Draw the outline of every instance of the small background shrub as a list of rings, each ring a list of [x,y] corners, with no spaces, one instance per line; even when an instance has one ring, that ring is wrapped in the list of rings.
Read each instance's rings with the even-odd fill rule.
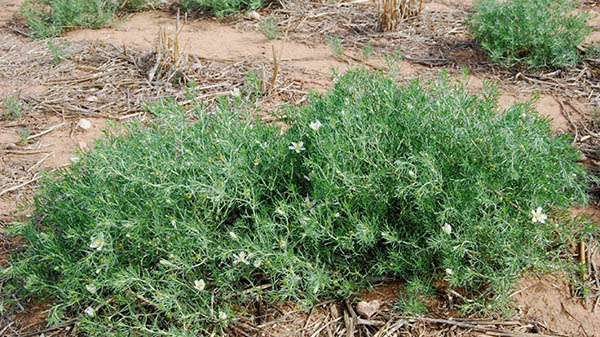
[[[22,117],[23,113],[23,109],[19,100],[17,96],[7,96],[4,97],[0,111],[0,120],[14,120]]]
[[[271,17],[268,18],[260,22],[260,27],[265,37],[269,40],[271,40],[277,38],[280,32],[280,30],[276,25],[275,18]]]
[[[61,45],[57,45],[50,39],[48,39],[47,41],[48,51],[49,49],[51,56],[52,54],[51,61],[54,64],[58,64],[64,61],[69,56],[69,52],[68,50],[69,44],[65,43]]]
[[[112,23],[117,6],[108,0],[29,0],[22,6],[21,11],[26,20],[30,30],[30,36],[34,38],[45,38],[59,35],[67,29],[78,27],[95,28],[101,27]]]
[[[146,10],[154,9],[163,4],[168,3],[168,1],[160,0],[119,0],[119,7],[129,12],[136,12]]]
[[[164,3],[160,0],[120,0],[116,1],[108,0],[26,0],[21,9],[21,13],[28,23],[30,36],[34,38],[44,38],[58,36],[66,30],[79,27],[90,28],[98,28],[112,24],[116,19],[115,14],[122,11],[132,12],[152,9]],[[186,0],[181,4],[184,9],[199,8],[212,11],[218,16],[230,15],[242,9],[258,9],[271,1],[265,0]]]
[[[184,10],[197,8],[214,12],[217,16],[221,17],[231,15],[241,10],[253,10],[264,7],[273,0],[184,0],[181,5]]]
[[[8,233],[24,237],[26,250],[10,258],[9,267],[1,271],[3,308],[11,304],[12,298],[54,298],[50,321],[55,324],[66,316],[82,315],[78,332],[94,335],[170,335],[193,336],[206,333],[210,326],[226,324],[257,292],[240,292],[262,285],[261,297],[272,302],[291,299],[302,304],[321,298],[337,298],[359,293],[373,277],[390,276],[408,281],[407,292],[399,305],[410,311],[426,310],[420,299],[436,284],[456,289],[474,302],[463,305],[466,310],[484,310],[490,303],[504,300],[516,276],[526,268],[547,266],[576,225],[548,220],[546,224],[532,223],[531,210],[539,207],[553,216],[576,202],[586,202],[586,173],[576,162],[580,156],[565,137],[553,138],[548,121],[538,118],[530,103],[518,104],[499,115],[493,91],[481,97],[470,95],[464,87],[450,85],[444,79],[426,84],[416,82],[403,88],[389,79],[360,70],[343,75],[326,97],[314,95],[309,106],[286,111],[291,129],[281,135],[279,127],[252,121],[242,106],[222,101],[215,115],[196,110],[194,124],[175,104],[165,101],[150,108],[158,119],[153,125],[129,124],[122,136],[109,135],[67,171],[45,178],[35,199],[36,213],[31,222],[13,224]]]
[[[338,35],[332,35],[326,37],[326,42],[330,47],[335,55],[338,56],[342,56],[344,53],[344,48],[342,44]]]
[[[492,60],[497,61],[507,66],[512,66],[521,63],[533,68],[545,67],[558,68],[577,65],[581,58],[578,48],[590,30],[587,26],[587,14],[574,12],[576,8],[576,3],[568,0],[514,0],[510,1],[488,0],[482,0],[474,4],[475,12],[469,16],[468,24],[475,38],[489,55]]]
[[[373,54],[373,46],[370,42],[363,47],[361,51],[362,53],[362,57],[365,59],[369,59]]]

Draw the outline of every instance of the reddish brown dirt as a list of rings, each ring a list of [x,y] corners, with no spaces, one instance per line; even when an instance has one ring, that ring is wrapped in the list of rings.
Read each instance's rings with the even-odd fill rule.
[[[542,324],[559,333],[571,336],[600,336],[600,311],[598,307],[593,311],[593,300],[586,303],[580,299],[572,298],[569,290],[570,284],[561,277],[554,275],[546,275],[542,277],[529,277],[522,280],[516,288],[523,290],[514,296],[517,306],[521,313],[525,318]]]
[[[590,44],[595,42],[600,41],[600,14],[596,11],[598,6],[594,6],[597,8],[592,7],[591,12],[591,14],[589,19],[588,24],[592,29],[593,30],[586,38],[584,44]]]
[[[42,152],[29,155],[19,155],[19,159],[4,154],[0,159],[0,171],[9,173],[5,176],[0,177],[0,187],[5,184],[11,179],[28,170],[42,159],[47,158],[37,166],[40,170],[58,167],[68,163],[75,150],[81,150],[92,146],[93,141],[102,135],[101,130],[105,128],[106,124],[105,120],[101,119],[87,118],[92,124],[92,128],[84,131],[76,126],[80,119],[70,119],[64,120],[58,117],[49,116],[44,118],[46,123],[53,126],[64,123],[64,125],[37,139],[35,144],[39,145]],[[12,211],[30,195],[26,191],[22,194],[17,192],[0,196],[0,218],[10,218]],[[17,131],[18,127],[3,129],[0,138],[0,144],[15,144],[19,142],[20,138]],[[45,130],[35,130],[34,134]],[[13,176],[8,176],[12,172]]]
[[[540,115],[550,120],[552,128],[556,133],[566,133],[569,129],[569,123],[562,113],[560,104],[554,96],[546,94],[540,94],[535,99],[535,107]],[[532,94],[528,92],[520,92],[508,87],[504,88],[500,87],[498,101],[499,99],[499,108],[506,109],[518,102],[523,102],[528,101],[534,98]],[[480,92],[484,87],[484,80],[478,75],[470,75],[465,80],[464,76],[459,77],[459,80],[464,81],[468,84],[471,91],[476,92]]]
[[[600,336],[600,307],[592,308],[593,302],[584,307],[584,302],[571,298],[568,282],[559,276],[547,275],[542,277],[526,275],[515,287],[521,290],[514,297],[521,316],[529,320],[543,324],[552,331],[571,336]],[[75,128],[78,118],[64,119],[50,113],[45,115],[27,117],[31,119],[0,124],[0,148],[19,141],[18,129],[24,125],[50,125],[65,124],[31,143],[46,152],[20,156],[0,156],[0,171],[17,176],[28,170],[47,154],[52,153],[39,167],[48,169],[68,164],[71,156],[75,150],[88,146],[101,135],[100,130],[106,125],[103,119],[89,119],[94,127],[85,131]],[[267,41],[258,30],[251,32],[240,32],[225,24],[215,20],[188,20],[181,35],[185,52],[216,59],[272,58],[272,47],[281,48],[281,41]],[[332,83],[332,66],[343,72],[362,63],[346,57],[336,57],[329,46],[322,44],[305,45],[299,41],[287,41],[283,47],[282,62],[296,70],[298,79],[302,81],[308,89],[323,91]],[[93,30],[77,30],[67,33],[65,37],[68,41],[92,40],[152,49],[160,26],[172,31],[176,21],[171,14],[155,11],[135,14],[130,18],[112,28]],[[552,95],[542,94],[536,104],[539,113],[552,119],[552,127],[558,133],[568,130],[568,122],[561,113],[560,105]],[[32,188],[24,188],[0,197],[0,224],[11,220],[17,205],[31,195]],[[0,99],[17,91],[43,93],[46,88],[4,78],[1,74]],[[378,299],[389,301],[396,297],[399,284],[379,286],[363,295],[364,300]],[[506,108],[516,102],[532,98],[532,93],[517,91],[508,87],[500,90],[500,106]],[[446,1],[425,2],[424,10],[444,12],[459,8],[469,8],[471,1]],[[7,22],[23,0],[5,0],[0,3],[0,24]],[[400,75],[406,77],[417,77],[429,68],[402,60],[400,64]],[[317,309],[313,317],[305,313],[300,317],[309,324],[316,320],[317,314],[335,316],[334,306],[329,305]],[[33,315],[18,316],[22,323],[39,321],[45,306],[37,305],[30,309]],[[481,90],[485,73],[468,77],[473,90]],[[273,326],[272,330],[286,334],[299,325],[297,320],[288,326]],[[591,21],[592,28],[600,30],[600,16],[594,15]],[[600,223],[595,208],[585,210],[596,223]],[[600,34],[597,30],[585,42],[600,41]],[[383,65],[382,59],[372,59],[367,62],[378,67]],[[4,181],[7,177],[0,177],[0,191]],[[13,34],[3,29],[0,34]],[[40,132],[44,129],[34,129],[33,133]]]
[[[355,63],[335,56],[329,46],[321,44],[311,46],[293,41],[287,41],[283,44],[281,40],[268,41],[260,31],[240,32],[231,27],[216,20],[207,19],[199,21],[188,20],[181,31],[180,40],[186,53],[194,54],[208,59],[246,59],[260,58],[273,59],[273,47],[283,63],[297,68],[299,74],[305,73],[310,74],[303,79],[314,85],[309,89],[321,89],[327,86],[332,78],[334,67],[339,72],[343,72],[356,65]],[[114,43],[118,45],[135,46],[150,49],[155,45],[160,27],[164,28],[168,34],[173,34],[176,26],[176,20],[171,14],[159,11],[153,11],[133,14],[128,20],[112,28],[98,29],[84,29],[72,31],[65,35],[65,39],[69,41],[85,41],[90,40]],[[376,61],[380,66],[381,60]]]

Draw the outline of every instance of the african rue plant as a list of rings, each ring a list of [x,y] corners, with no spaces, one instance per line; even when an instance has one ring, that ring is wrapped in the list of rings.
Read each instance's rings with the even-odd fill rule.
[[[197,8],[203,10],[207,10],[215,13],[219,17],[231,15],[241,10],[253,10],[261,8],[269,4],[273,0],[184,0],[181,4],[182,8],[185,10]]]
[[[20,118],[23,114],[23,110],[19,101],[18,97],[13,95],[14,96],[6,96],[3,100],[2,104],[0,108],[0,120],[12,120]]]
[[[69,53],[67,49],[69,45],[70,44],[66,43],[61,46],[62,45],[57,45],[50,39],[48,39],[47,42],[48,49],[50,52],[51,56],[51,60],[53,64],[57,64],[63,62],[67,58]]]
[[[344,53],[344,48],[340,40],[340,39],[339,35],[332,35],[326,37],[326,41],[332,50],[335,56],[342,56]]]
[[[576,163],[580,156],[565,137],[553,138],[548,121],[538,118],[530,103],[518,104],[499,114],[496,96],[491,91],[481,97],[470,95],[464,87],[442,80],[399,86],[388,78],[361,70],[342,75],[327,96],[312,95],[310,105],[287,110],[287,123],[292,127],[281,135],[279,127],[252,120],[241,105],[221,101],[218,110],[208,113],[198,108],[192,123],[176,104],[167,101],[151,106],[157,122],[147,126],[133,122],[117,135],[110,133],[68,170],[44,178],[34,201],[36,211],[31,220],[11,226],[8,233],[21,236],[26,243],[24,251],[13,255],[0,275],[4,308],[16,298],[52,299],[51,323],[70,317],[79,317],[79,332],[91,335],[205,335],[232,323],[245,312],[244,305],[257,296],[272,302],[288,299],[306,304],[318,299],[347,297],[364,289],[372,278],[384,276],[407,280],[412,293],[431,293],[434,284],[462,292],[467,310],[479,310],[505,298],[513,279],[526,268],[547,266],[563,240],[576,224],[565,224],[552,217],[575,202],[586,202],[586,171]],[[419,308],[417,297],[403,300]]]
[[[373,54],[373,46],[371,43],[367,43],[362,49],[362,57],[365,59],[369,59]]]
[[[576,11],[576,3],[569,0],[516,0],[510,1],[488,0],[481,0],[475,3],[475,12],[469,16],[468,23],[474,37],[489,55],[491,59],[507,66],[523,64],[531,68],[538,68],[542,67],[557,68],[575,65],[582,59],[578,48],[590,30],[586,25],[587,19],[587,14]]]
[[[98,28],[112,24],[115,20],[115,14],[118,12],[132,12],[153,9],[165,2],[161,0],[28,0],[21,6],[21,12],[29,27],[29,35],[34,38],[44,38],[57,36],[67,30],[80,27],[89,28]]]
[[[266,39],[271,40],[277,38],[280,32],[280,30],[276,25],[275,18],[271,17],[269,17],[259,23],[261,29]]]
[[[114,16],[117,6],[108,0],[27,0],[21,8],[21,12],[28,24],[30,36],[34,38],[44,38],[56,36],[68,29],[78,27],[96,28],[107,25],[113,22]]]

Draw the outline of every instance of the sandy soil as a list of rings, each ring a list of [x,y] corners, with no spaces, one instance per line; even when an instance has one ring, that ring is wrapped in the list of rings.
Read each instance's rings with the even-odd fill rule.
[[[331,81],[333,73],[331,69],[336,68],[339,72],[343,72],[356,65],[349,61],[335,56],[329,46],[322,44],[311,46],[294,41],[268,41],[261,32],[257,31],[240,32],[231,27],[216,20],[206,19],[200,21],[188,20],[185,24],[180,36],[185,52],[209,59],[252,59],[261,58],[272,59],[274,47],[283,64],[294,66],[301,73],[312,74],[303,79],[315,83],[310,89],[322,89]],[[135,13],[126,21],[113,28],[99,29],[95,30],[89,29],[74,30],[64,35],[67,41],[99,41],[151,49],[155,45],[160,27],[164,27],[168,34],[173,34],[176,26],[176,20],[171,14],[159,11]],[[378,64],[382,63],[379,59]]]
[[[101,118],[89,118],[93,128],[84,131],[76,126],[81,116],[60,115],[49,111],[45,113],[27,116],[15,121],[0,122],[0,190],[22,177],[37,177],[34,173],[42,169],[50,169],[67,165],[74,152],[91,146],[93,140],[101,136],[101,130],[107,123]],[[586,304],[581,300],[571,298],[569,283],[559,276],[548,275],[544,276],[525,276],[516,287],[519,291],[514,297],[521,318],[560,334],[571,336],[600,336],[600,309],[590,302]],[[282,44],[281,40],[267,41],[259,30],[242,32],[229,25],[216,20],[204,19],[186,21],[181,37],[186,52],[208,59],[242,60],[246,59],[271,60],[273,45],[278,51]],[[293,40],[283,44],[282,63],[306,89],[324,91],[333,82],[333,68],[342,71],[361,65],[380,67],[384,64],[382,59],[376,57],[364,62],[347,56],[337,57],[325,43],[313,43],[309,45]],[[154,11],[134,14],[114,27],[95,30],[84,29],[68,32],[63,38],[70,42],[93,41],[150,50],[154,47],[159,27],[164,27],[171,33],[176,25],[173,15],[163,12]],[[536,104],[539,113],[552,119],[552,126],[556,133],[568,132],[569,123],[561,112],[559,98],[543,92]],[[14,219],[17,205],[31,195],[35,182],[0,197],[0,225]],[[0,98],[19,93],[33,93],[42,96],[47,88],[41,85],[0,75]],[[530,99],[534,93],[507,84],[500,89],[500,107],[508,107],[515,102]],[[400,64],[400,75],[408,78],[435,73],[436,69],[403,60]],[[424,7],[426,11],[450,12],[457,8],[468,8],[470,1],[427,1]],[[23,0],[0,0],[0,25],[6,23]],[[19,129],[29,126],[32,136],[56,125],[60,126],[19,146],[17,150],[36,153],[17,154],[15,144],[20,142]],[[364,295],[367,300],[377,298],[387,301],[393,298],[398,285],[394,284],[389,287],[383,287]],[[486,75],[479,73],[468,78],[472,91],[482,90]],[[592,207],[582,212],[590,215],[598,223],[597,211]],[[11,38],[14,44],[27,44],[28,40],[22,37]],[[596,14],[591,23],[593,27],[600,28],[600,20]],[[588,42],[600,39],[600,33],[594,31]],[[0,33],[0,37],[14,34],[4,28]],[[324,307],[320,312],[329,315],[333,309]],[[294,330],[292,325],[280,329],[286,331]],[[14,46],[0,45],[0,50]],[[357,56],[354,50],[346,52]]]
[[[600,336],[600,314],[597,309],[596,312],[592,312],[593,301],[583,304],[581,300],[572,298],[569,290],[570,284],[559,276],[551,275],[547,275],[542,277],[529,277],[521,281],[518,287],[523,290],[513,296],[522,315],[532,321],[540,323],[544,326],[549,327],[559,333],[572,336]]]

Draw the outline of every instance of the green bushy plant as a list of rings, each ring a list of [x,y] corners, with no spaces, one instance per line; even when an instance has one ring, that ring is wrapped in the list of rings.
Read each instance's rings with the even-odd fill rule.
[[[506,66],[513,66],[521,63],[533,68],[547,67],[558,68],[575,65],[582,59],[578,47],[590,31],[587,25],[587,14],[574,12],[576,8],[576,3],[569,0],[514,0],[510,1],[490,0],[481,0],[475,3],[475,12],[469,16],[468,23],[474,37],[488,54],[492,60],[500,62]]]
[[[184,10],[196,8],[212,11],[216,15],[220,17],[231,15],[242,10],[253,10],[261,8],[273,1],[271,0],[184,0],[181,5]]]
[[[58,64],[64,61],[69,56],[69,52],[67,48],[69,47],[69,43],[65,43],[61,45],[57,45],[50,39],[49,38],[47,42],[48,50],[49,50],[51,55],[52,55],[51,60],[53,64]]]
[[[321,298],[344,297],[360,292],[373,277],[390,276],[410,281],[408,297],[402,298],[403,307],[417,312],[425,309],[420,301],[410,296],[441,282],[473,300],[467,309],[480,311],[491,301],[504,300],[514,278],[526,268],[546,266],[572,226],[548,219],[545,223],[533,222],[531,209],[554,215],[576,202],[586,202],[586,173],[576,161],[581,156],[564,137],[553,138],[548,121],[537,117],[531,103],[517,104],[500,115],[493,91],[481,97],[470,95],[464,87],[451,85],[445,80],[401,86],[386,78],[361,70],[342,75],[327,96],[312,96],[310,105],[286,111],[291,129],[281,135],[279,127],[252,120],[242,107],[223,101],[213,115],[199,109],[192,124],[177,105],[166,101],[151,107],[158,121],[148,127],[134,122],[119,136],[109,134],[67,171],[45,178],[35,199],[36,213],[32,221],[14,224],[8,232],[24,237],[27,250],[12,257],[0,275],[4,307],[14,298],[54,298],[53,324],[66,316],[81,316],[80,332],[96,335],[173,335],[192,336],[208,333],[209,326],[223,326],[233,319],[243,303],[259,293],[270,302],[289,299],[305,303]]]
[[[85,28],[98,28],[112,24],[115,20],[115,13],[122,11],[132,12],[145,10],[154,8],[161,4],[161,0],[120,0],[116,1],[106,0],[28,0],[21,6],[21,13],[25,19],[29,28],[29,35],[34,38],[45,38],[57,36],[70,29],[82,27]]]
[[[14,120],[19,118],[23,116],[23,109],[19,100],[17,96],[8,96],[3,99],[2,106],[0,112],[0,120]]]
[[[161,0],[119,0],[119,7],[127,11],[131,12],[135,12],[153,9],[155,9],[163,4],[168,3],[168,2]]]
[[[362,57],[365,59],[369,59],[373,54],[373,46],[371,43],[367,43],[362,49]]]
[[[271,17],[264,20],[259,23],[261,29],[265,37],[269,40],[271,40],[277,38],[280,32],[280,30],[276,25],[275,18]]]
[[[67,29],[78,27],[96,28],[107,25],[113,21],[114,15],[117,8],[111,1],[107,0],[28,0],[22,6],[21,11],[25,18],[30,29],[30,36],[37,38],[45,38],[59,35]]]
[[[334,35],[330,36],[326,36],[326,42],[330,47],[335,55],[338,56],[342,56],[344,53],[344,48],[342,44],[338,35]]]

